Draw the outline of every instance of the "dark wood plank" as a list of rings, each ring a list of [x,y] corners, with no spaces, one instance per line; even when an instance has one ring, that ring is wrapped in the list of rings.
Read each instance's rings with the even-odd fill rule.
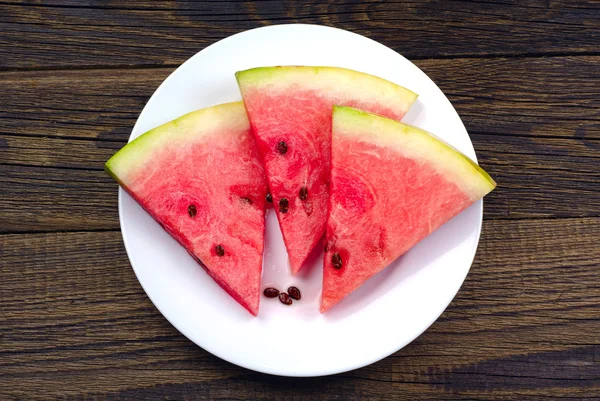
[[[422,60],[416,62],[440,87],[453,103],[470,132],[527,136],[572,138],[583,141],[600,139],[600,100],[597,95],[600,91],[600,56],[546,58]],[[165,69],[26,72],[0,73],[0,84],[5,95],[0,100],[0,133],[24,135],[126,141],[139,113],[150,96],[173,69]]]
[[[595,1],[506,0],[501,2],[428,0],[404,2],[390,2],[349,0],[332,2],[309,1],[299,2],[262,1],[258,2],[223,1],[213,2],[182,1],[146,2],[134,1],[82,2],[74,0],[36,2],[11,0],[0,3],[0,24],[4,45],[0,54],[0,68],[51,68],[73,66],[124,66],[178,64],[213,42],[240,31],[265,25],[287,23],[311,23],[328,25],[351,30],[377,40],[410,57],[419,57],[526,54],[600,53],[600,8]]]
[[[479,250],[473,268],[460,292],[443,316],[415,342],[388,358],[363,369],[328,378],[286,379],[253,373],[216,359],[184,338],[173,329],[147,299],[130,268],[118,232],[0,235],[0,259],[2,310],[0,317],[0,393],[6,398],[47,399],[70,396],[74,399],[162,399],[167,397],[193,399],[219,398],[236,400],[296,398],[317,399],[473,399],[536,400],[562,396],[566,399],[594,399],[600,396],[600,277],[599,218],[509,221],[485,221]]]
[[[494,59],[422,60],[418,63],[448,94],[470,130],[482,164],[500,182],[500,187],[487,198],[485,218],[511,218],[597,216],[599,209],[597,155],[600,144],[600,101],[595,94],[600,92],[600,71],[597,67],[600,57],[567,57],[544,59]],[[173,69],[148,69],[144,70],[110,70],[0,73],[0,83],[6,95],[0,99],[0,163],[3,170],[1,192],[7,204],[0,211],[0,232],[118,228],[115,185],[100,171],[105,160],[124,144],[139,112],[152,92]],[[59,170],[54,167],[93,171]],[[28,166],[54,168],[45,170]]]
[[[17,232],[65,230],[118,229],[117,186],[103,171],[103,164],[124,143],[115,141],[74,140],[61,138],[40,138],[0,135],[0,147],[4,165],[0,165],[0,196],[3,200],[3,206],[0,210],[0,232]],[[499,187],[485,198],[485,219],[498,219],[600,216],[600,155],[600,141],[586,141],[575,139],[522,137],[473,134],[472,136],[481,164],[499,183]]]
[[[0,100],[0,133],[13,134],[28,136],[42,136],[68,138],[84,138],[101,140],[117,140],[126,141],[140,112],[148,99],[173,69],[152,69],[148,70],[112,70],[23,72],[1,73],[0,78],[4,96]]]
[[[126,143],[119,141],[106,141],[58,138],[38,137],[0,134],[0,149],[1,153],[0,164],[65,168],[99,170],[112,155]]]
[[[486,197],[484,203],[484,215],[486,219],[497,218],[524,218],[594,216],[600,216],[600,156],[600,141],[590,141],[571,139],[534,138],[471,134],[480,165],[486,169],[498,183],[496,190]]]
[[[423,60],[414,62],[435,81],[452,102],[470,132],[491,133],[505,135],[524,135],[529,136],[574,138],[582,140],[600,139],[600,100],[597,95],[600,90],[600,57],[553,57],[551,58]]]
[[[109,176],[102,171],[94,170],[79,170],[0,165],[0,197],[2,204],[0,211],[0,232],[23,232],[118,229],[117,186]]]

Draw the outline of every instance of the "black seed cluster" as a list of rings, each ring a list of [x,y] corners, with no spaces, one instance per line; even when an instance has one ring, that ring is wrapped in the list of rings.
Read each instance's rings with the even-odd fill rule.
[[[293,304],[293,299],[297,301],[301,299],[301,293],[299,289],[294,286],[290,286],[286,292],[280,292],[277,288],[273,287],[268,287],[263,290],[263,295],[268,298],[274,298],[278,297],[281,303],[288,306]]]

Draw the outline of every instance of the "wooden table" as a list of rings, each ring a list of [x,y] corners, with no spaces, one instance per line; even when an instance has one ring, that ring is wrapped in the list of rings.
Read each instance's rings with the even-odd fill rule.
[[[27,1],[0,1],[0,334],[0,399],[225,399],[229,400],[320,399],[352,400],[365,399],[512,399],[600,399],[600,2],[578,0],[365,2],[356,0],[328,2],[233,1],[91,1],[69,0]],[[211,43],[242,30],[270,24],[295,22],[331,25],[363,34],[395,49],[421,67],[449,97],[467,126],[482,166],[496,178],[500,186],[486,199],[483,232],[475,263],[461,291],[440,319],[413,343],[388,358],[359,370],[330,377],[303,379],[273,377],[242,369],[212,356],[180,335],[151,304],[131,270],[119,231],[116,184],[102,171],[103,163],[125,143],[142,107],[159,84],[183,61]]]

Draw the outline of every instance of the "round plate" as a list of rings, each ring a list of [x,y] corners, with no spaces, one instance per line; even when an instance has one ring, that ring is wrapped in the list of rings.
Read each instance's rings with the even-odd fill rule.
[[[405,346],[429,327],[447,307],[464,281],[476,252],[482,221],[482,201],[478,202],[450,221],[325,314],[319,314],[322,256],[316,251],[310,264],[294,278],[289,271],[286,252],[273,210],[268,211],[262,288],[271,284],[283,290],[294,284],[302,290],[302,300],[290,306],[283,305],[278,300],[262,298],[259,315],[254,318],[225,293],[169,235],[120,188],[119,207],[122,232],[129,259],[142,286],[161,313],[183,334],[202,348],[227,361],[256,371],[287,376],[313,376],[333,374],[358,368],[382,359]],[[237,34],[213,44],[192,57],[171,74],[156,91],[142,112],[133,130],[130,141],[150,129],[193,110],[241,99],[234,76],[237,71],[259,66],[286,65],[315,65],[344,67],[376,75],[406,87],[419,94],[418,100],[403,120],[432,132],[475,160],[475,153],[465,128],[451,104],[437,86],[418,68],[399,54],[381,44],[357,34],[329,27],[296,24],[264,27]]]

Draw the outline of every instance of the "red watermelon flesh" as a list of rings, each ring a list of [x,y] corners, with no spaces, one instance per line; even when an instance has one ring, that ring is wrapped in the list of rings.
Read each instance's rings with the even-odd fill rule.
[[[321,311],[326,311],[443,224],[495,188],[495,182],[476,164],[453,148],[423,130],[352,108],[335,107],[333,113],[331,193],[326,233]]]
[[[258,314],[265,225],[265,199],[267,188],[263,169],[259,160],[242,101],[196,111],[149,131],[124,147],[106,163],[106,170],[155,220],[193,256],[216,282],[253,315]]]
[[[334,104],[357,107],[398,120],[402,118],[417,97],[414,93],[390,82],[370,75],[346,69],[329,67],[266,67],[243,71],[236,74],[258,149],[266,170],[268,181],[293,274],[299,271],[311,251],[320,240],[324,232],[327,215],[331,144],[331,111]]]

